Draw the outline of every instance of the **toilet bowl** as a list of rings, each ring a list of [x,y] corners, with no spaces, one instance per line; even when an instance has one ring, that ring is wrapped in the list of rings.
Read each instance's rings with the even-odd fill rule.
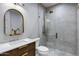
[[[37,48],[37,52],[39,56],[48,56],[49,49],[45,46],[40,46]]]
[[[48,56],[49,50],[46,46],[39,46],[39,41],[40,40],[36,41],[36,54],[39,56]]]

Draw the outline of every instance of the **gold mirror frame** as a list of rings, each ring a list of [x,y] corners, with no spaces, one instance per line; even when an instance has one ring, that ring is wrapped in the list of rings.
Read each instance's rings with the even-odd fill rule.
[[[21,35],[23,32],[24,34],[24,18],[21,12],[15,9],[9,9],[5,12],[4,17],[4,34],[8,35],[6,33],[6,25],[5,27],[6,23],[6,18],[5,17],[7,12],[11,10],[13,10],[19,13],[22,17],[22,30],[23,28],[22,33],[20,34],[11,35],[11,33],[9,36]]]

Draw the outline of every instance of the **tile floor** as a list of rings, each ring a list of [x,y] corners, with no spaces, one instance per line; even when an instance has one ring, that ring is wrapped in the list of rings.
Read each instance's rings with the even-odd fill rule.
[[[57,49],[49,48],[49,52],[48,56],[75,56],[67,52],[61,51]],[[37,54],[36,52],[36,56],[40,56]]]
[[[57,49],[49,48],[49,56],[73,56],[73,55],[67,52],[61,51]]]

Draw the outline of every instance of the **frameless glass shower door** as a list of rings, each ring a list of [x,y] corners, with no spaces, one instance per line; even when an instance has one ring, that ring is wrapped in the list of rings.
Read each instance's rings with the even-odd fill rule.
[[[50,48],[54,49],[54,51],[58,50],[64,52],[62,53],[64,56],[64,53],[66,53],[65,56],[67,53],[67,55],[70,54],[75,55],[76,54],[76,50],[77,46],[76,48],[77,41],[76,43],[77,39],[77,4],[71,3],[73,4],[68,4],[64,3],[66,4],[59,4],[48,9],[47,12],[46,18],[45,21],[45,26],[48,42],[47,40],[47,45],[49,48],[50,50]]]

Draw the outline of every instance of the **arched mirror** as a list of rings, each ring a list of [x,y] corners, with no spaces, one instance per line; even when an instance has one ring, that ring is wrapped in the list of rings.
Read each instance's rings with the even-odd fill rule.
[[[12,36],[17,35],[21,35],[24,31],[24,19],[22,14],[18,11],[14,9],[10,9],[6,11],[4,15],[4,33],[7,35]]]

